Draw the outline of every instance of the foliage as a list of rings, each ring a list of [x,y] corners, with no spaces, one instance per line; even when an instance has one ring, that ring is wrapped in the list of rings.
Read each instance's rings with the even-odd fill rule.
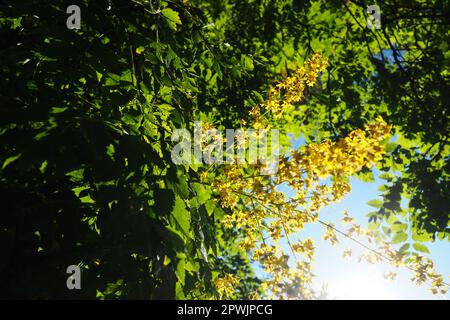
[[[245,248],[235,245],[246,230],[225,228],[222,222],[234,212],[216,201],[216,197],[223,199],[217,184],[229,168],[209,172],[214,188],[205,182],[204,168],[194,165],[174,165],[171,159],[173,129],[185,127],[192,131],[195,120],[209,121],[216,128],[235,128],[251,123],[266,129],[269,125],[307,140],[308,166],[321,161],[319,149],[341,159],[334,150],[347,150],[349,142],[371,140],[361,129],[380,115],[393,125],[396,140],[389,143],[375,139],[389,154],[377,165],[385,182],[381,202],[370,202],[378,210],[369,216],[376,228],[388,227],[383,238],[399,244],[410,239],[405,234],[410,231],[415,252],[428,251],[421,241],[449,238],[449,158],[448,89],[448,32],[445,21],[438,21],[449,15],[447,1],[431,1],[426,6],[420,1],[386,1],[382,5],[382,30],[365,30],[365,5],[356,1],[255,1],[214,0],[182,1],[110,0],[78,1],[82,14],[81,30],[66,29],[68,1],[56,0],[46,5],[34,0],[19,1],[3,1],[0,7],[0,108],[0,189],[3,201],[0,241],[4,258],[0,261],[2,296],[9,298],[217,298],[229,293],[234,299],[264,295]],[[66,290],[66,267],[75,263],[82,267],[83,290]],[[362,158],[343,158],[356,166],[347,175],[378,158],[381,151],[376,143],[371,150],[356,149]],[[286,284],[285,293],[310,296],[310,292]],[[426,273],[432,269],[427,261],[411,257]],[[345,192],[348,186],[337,178],[335,192]],[[312,169],[334,176],[338,175],[325,166]],[[328,60],[327,69],[318,59],[320,50]],[[408,208],[401,209],[401,198],[410,197]],[[360,176],[370,180],[370,169],[361,169]],[[310,247],[310,242],[300,243],[302,251]],[[231,294],[227,282],[238,286]],[[335,239],[330,228],[327,239]]]
[[[171,298],[175,297],[200,298],[213,295],[212,274],[216,267],[217,245],[213,223],[223,214],[212,202],[206,203],[208,188],[196,188],[196,173],[191,168],[174,166],[170,157],[170,134],[174,128],[189,124],[193,117],[192,109],[204,108],[204,101],[214,102],[215,81],[234,83],[236,76],[225,71],[228,61],[220,61],[213,55],[222,53],[220,48],[212,51],[204,15],[187,4],[162,2],[157,4],[137,1],[99,1],[82,3],[82,29],[74,31],[65,28],[67,2],[57,0],[51,5],[39,5],[34,0],[19,3],[2,4],[2,51],[1,84],[2,126],[1,137],[2,153],[1,191],[4,199],[1,240],[5,258],[1,264],[3,294],[9,297],[44,298]],[[65,289],[66,267],[73,264],[83,266],[83,290],[76,292]]]

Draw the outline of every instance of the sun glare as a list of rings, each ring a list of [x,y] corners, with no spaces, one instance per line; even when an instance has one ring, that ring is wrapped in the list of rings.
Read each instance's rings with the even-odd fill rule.
[[[372,300],[391,299],[396,299],[395,295],[392,289],[392,283],[385,280],[381,273],[377,272],[354,270],[357,272],[350,272],[345,277],[338,279],[333,283],[330,283],[329,290],[330,298],[333,299]]]

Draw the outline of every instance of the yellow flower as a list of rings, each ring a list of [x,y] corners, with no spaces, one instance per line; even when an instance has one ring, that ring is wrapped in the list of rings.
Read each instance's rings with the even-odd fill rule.
[[[227,273],[222,277],[218,277],[214,280],[214,284],[218,293],[219,293],[220,297],[231,297],[234,291],[235,286],[239,284],[239,278],[236,276],[232,274]]]
[[[348,248],[344,250],[343,254],[343,258],[348,258],[352,256],[352,250],[349,248]]]
[[[305,66],[297,69],[292,76],[286,78],[269,89],[268,95],[268,99],[263,103],[263,107],[272,114],[275,119],[279,119],[282,118],[284,112],[303,99],[303,92],[306,86],[314,86],[319,72],[325,70],[328,61],[319,53],[315,53],[310,59],[305,62]],[[252,117],[254,112],[251,111]]]
[[[397,273],[393,272],[387,272],[384,274],[384,278],[391,281],[396,279],[397,275]]]

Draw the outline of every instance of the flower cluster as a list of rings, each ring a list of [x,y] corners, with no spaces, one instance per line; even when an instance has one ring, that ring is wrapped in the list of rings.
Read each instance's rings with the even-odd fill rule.
[[[221,222],[225,229],[238,229],[240,236],[237,240],[240,248],[246,251],[253,260],[260,263],[267,275],[262,284],[262,289],[273,297],[286,299],[293,298],[314,298],[314,292],[311,287],[313,276],[311,267],[314,253],[314,242],[310,239],[293,241],[289,236],[293,234],[298,236],[306,224],[319,221],[325,226],[324,239],[335,245],[338,241],[335,227],[331,224],[324,223],[318,218],[320,209],[343,198],[351,189],[348,178],[365,167],[370,167],[382,158],[384,152],[383,141],[389,134],[392,127],[379,117],[364,128],[355,130],[345,137],[337,141],[326,140],[320,143],[308,145],[281,156],[279,160],[277,174],[269,176],[258,174],[260,165],[245,165],[229,164],[223,167],[220,175],[208,182],[208,175],[201,173],[202,181],[206,183],[210,182],[214,191],[218,195],[221,206],[229,212]],[[272,124],[266,116],[268,112],[276,119],[281,118],[284,112],[302,99],[304,89],[316,83],[318,73],[324,70],[328,62],[318,53],[306,62],[305,66],[296,70],[294,74],[270,89],[267,100],[260,106],[255,106],[250,112],[255,128],[266,128]],[[433,292],[444,292],[446,288],[441,275],[436,274],[429,260],[414,258],[407,262],[415,273],[414,281],[419,283],[431,279]],[[406,260],[405,255],[391,248],[388,243],[382,243],[378,249],[381,253],[369,250],[360,256],[359,260],[373,263],[381,261],[385,257],[395,266],[403,265]],[[345,212],[342,221],[348,228],[347,233],[339,232],[348,237],[366,236],[369,242],[376,242],[372,233],[362,228]],[[230,295],[236,280],[229,276],[216,279],[216,286],[221,294]],[[287,188],[295,192],[295,196],[288,199],[280,188]],[[352,257],[352,251],[347,248],[344,252],[344,257]],[[395,279],[395,272],[385,275],[389,279]],[[293,254],[289,254],[282,249],[287,245]]]
[[[446,294],[448,290],[448,285],[444,283],[443,276],[435,271],[433,262],[428,258],[426,258],[416,253],[412,254],[407,252],[403,252],[393,249],[390,243],[375,236],[374,232],[369,229],[363,229],[345,212],[341,222],[350,226],[346,232],[346,236],[351,238],[356,235],[354,230],[358,230],[357,235],[363,237],[374,249],[365,251],[358,257],[358,261],[372,263],[388,262],[393,266],[397,268],[403,266],[409,269],[413,272],[413,276],[411,280],[418,285],[428,282],[431,286],[430,290],[434,294]],[[396,272],[389,271],[385,273],[386,280],[394,280],[398,276]],[[352,256],[348,249],[344,252],[344,256]]]
[[[298,169],[307,172],[309,177],[313,178],[315,177],[322,178],[330,176],[338,177],[351,175],[357,172],[364,166],[369,167],[381,159],[384,152],[380,142],[390,131],[391,127],[379,116],[375,123],[369,125],[365,130],[357,129],[353,131],[346,137],[336,142],[330,140],[326,140],[320,144],[316,144],[306,147],[307,158],[298,151],[293,153]],[[288,171],[292,171],[292,166],[282,167]],[[290,174],[287,171],[286,175]]]
[[[376,123],[368,125],[364,130],[357,130],[337,142],[326,141],[306,147],[281,157],[277,174],[273,176],[258,175],[256,169],[249,166],[228,165],[223,169],[223,177],[212,182],[213,189],[218,195],[222,206],[230,209],[231,213],[222,220],[224,228],[238,228],[243,236],[239,243],[240,247],[250,253],[253,260],[261,263],[268,276],[263,284],[274,297],[311,297],[312,273],[310,267],[313,259],[314,245],[311,239],[300,240],[293,243],[289,242],[289,235],[301,231],[307,223],[316,221],[320,208],[340,199],[350,190],[350,186],[344,178],[365,166],[369,166],[379,159],[383,152],[381,141],[388,133],[390,128],[380,117]],[[296,269],[291,266],[289,255],[281,250],[281,241],[288,241],[293,256],[296,260]],[[334,243],[338,241],[331,224],[325,230],[324,238]],[[296,192],[296,196],[289,199],[279,189],[283,184]],[[359,226],[355,224],[351,217],[347,216],[346,220],[355,234],[360,232]],[[270,237],[270,245],[264,240]]]
[[[376,122],[367,126],[364,130],[357,129],[344,138],[336,142],[328,140],[296,150],[280,158],[276,175],[268,176],[258,175],[258,165],[240,166],[236,164],[230,164],[224,167],[221,176],[214,179],[211,184],[219,198],[222,207],[230,209],[230,214],[223,219],[222,223],[225,228],[238,228],[242,237],[239,241],[239,246],[250,254],[253,260],[260,262],[267,275],[263,285],[273,297],[286,298],[296,297],[309,298],[313,297],[311,267],[314,251],[314,245],[311,239],[300,240],[290,243],[289,234],[298,233],[306,224],[316,221],[320,208],[340,199],[351,190],[346,177],[358,171],[364,166],[368,167],[380,159],[383,153],[381,141],[390,132],[390,126],[380,117]],[[268,122],[266,117],[267,112],[277,119],[294,104],[302,100],[305,87],[316,83],[318,73],[324,70],[327,62],[318,52],[292,75],[269,90],[268,99],[260,106],[254,107],[250,112],[255,126],[265,126]],[[289,255],[281,249],[280,241],[287,241],[295,261],[295,268],[291,264]],[[288,200],[279,188],[282,184],[295,191],[296,196]],[[334,243],[338,242],[331,226],[326,229],[325,238]],[[218,280],[220,285],[223,291],[223,280]],[[265,109],[266,113],[261,114],[261,109]],[[201,174],[205,182],[207,176]],[[328,178],[333,183],[325,183]],[[265,239],[271,239],[268,244]]]
[[[214,283],[215,286],[220,296],[220,298],[225,297],[229,298],[230,297],[231,297],[234,291],[235,286],[239,284],[239,278],[236,276],[232,274],[226,273],[224,276],[215,278]]]
[[[416,284],[421,284],[424,282],[431,280],[431,292],[434,294],[440,293],[442,294],[446,294],[448,290],[447,285],[444,283],[442,275],[436,273],[433,262],[429,258],[425,258],[419,255],[414,255],[410,260],[414,267],[414,275],[412,279]]]
[[[306,61],[305,66],[301,67],[294,71],[293,75],[288,77],[274,86],[270,88],[268,98],[263,105],[263,108],[271,112],[276,120],[282,117],[283,113],[296,103],[297,103],[303,99],[306,86],[314,86],[317,80],[317,77],[320,72],[324,71],[327,65],[327,60],[318,52],[313,55],[310,59]],[[256,113],[255,116],[259,116]]]

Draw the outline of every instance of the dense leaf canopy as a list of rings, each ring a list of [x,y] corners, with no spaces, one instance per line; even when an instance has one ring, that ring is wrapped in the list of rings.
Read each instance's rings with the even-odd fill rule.
[[[220,128],[238,128],[244,119],[249,121],[251,108],[265,99],[270,84],[290,74],[316,51],[328,57],[328,67],[315,87],[306,89],[306,98],[282,124],[282,132],[304,137],[307,144],[329,138],[335,141],[381,116],[394,126],[394,139],[387,146],[388,154],[373,173],[369,168],[358,174],[361,179],[372,182],[375,175],[386,181],[380,191],[381,199],[370,202],[377,210],[369,214],[370,221],[396,243],[413,241],[415,251],[427,251],[421,242],[450,238],[449,89],[449,1],[381,1],[381,29],[366,28],[367,4],[362,1],[185,0],[181,1],[115,0],[78,1],[81,11],[81,27],[78,31],[66,28],[68,1],[56,0],[49,2],[26,0],[0,3],[0,191],[2,198],[0,245],[2,251],[0,284],[3,298],[205,298],[218,296],[212,282],[223,272],[236,274],[241,278],[234,298],[248,298],[260,286],[247,255],[234,243],[239,230],[225,231],[221,223],[226,212],[215,199],[211,186],[201,183],[196,166],[176,166],[171,159],[171,134],[175,128],[193,129],[195,120],[209,120]],[[66,290],[66,267],[78,263],[83,269],[83,290]]]

